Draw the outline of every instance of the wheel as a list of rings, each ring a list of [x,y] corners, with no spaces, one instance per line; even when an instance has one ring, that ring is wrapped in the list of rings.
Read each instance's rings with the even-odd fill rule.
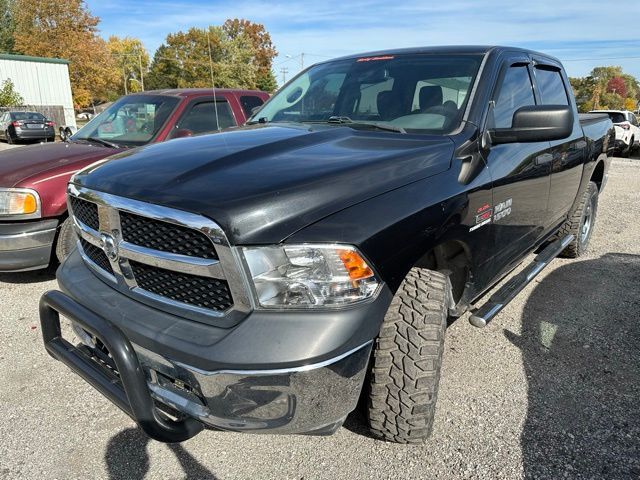
[[[589,182],[588,186],[571,216],[560,230],[559,235],[560,238],[572,233],[575,237],[562,253],[562,256],[570,258],[577,258],[586,252],[595,223],[598,203],[598,190],[597,185],[593,182]]]
[[[628,146],[623,150],[621,152],[621,156],[624,158],[628,158],[630,155],[633,143],[634,142],[630,142]]]
[[[447,306],[450,284],[445,275],[427,269],[413,268],[404,280],[393,299],[384,319],[381,330],[375,343],[369,380],[368,420],[371,431],[380,438],[397,443],[421,443],[430,436],[434,418],[448,311]]]
[[[61,224],[55,249],[57,259],[62,263],[74,249],[76,245],[76,236],[73,228],[73,224],[71,218],[68,218]]]

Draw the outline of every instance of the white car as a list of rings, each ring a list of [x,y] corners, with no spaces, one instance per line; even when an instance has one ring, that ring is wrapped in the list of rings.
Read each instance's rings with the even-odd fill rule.
[[[624,157],[628,157],[633,149],[640,147],[640,127],[636,115],[632,112],[624,110],[593,110],[588,113],[604,113],[608,115],[614,124],[616,139],[616,150]]]

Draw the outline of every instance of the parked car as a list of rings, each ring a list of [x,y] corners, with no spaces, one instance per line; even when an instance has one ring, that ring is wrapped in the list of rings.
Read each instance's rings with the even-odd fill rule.
[[[614,124],[616,133],[616,150],[622,157],[628,157],[634,149],[640,147],[640,128],[636,114],[632,112],[624,110],[594,110],[589,113],[603,113],[608,115]]]
[[[20,111],[9,111],[7,112],[0,112],[0,136],[10,144],[20,141],[55,141],[55,124],[40,113],[36,112]]]
[[[544,54],[515,48],[458,46],[387,51],[347,57],[314,65],[285,85],[243,128],[213,136],[182,139],[126,152],[76,173],[69,186],[69,202],[79,247],[58,268],[59,291],[48,292],[41,300],[41,324],[46,349],[131,416],[150,437],[176,443],[197,434],[206,425],[227,430],[322,434],[333,433],[358,404],[364,405],[373,434],[393,442],[420,442],[430,435],[433,423],[447,322],[477,304],[470,322],[483,327],[559,253],[575,258],[585,252],[595,223],[599,195],[605,186],[615,134],[607,115],[579,117],[567,76],[558,60]],[[482,296],[534,251],[535,260],[485,301]],[[59,314],[72,321],[73,328],[60,329]]]
[[[252,104],[263,102],[269,97],[265,92],[240,90],[217,90],[215,100],[211,88],[154,91],[124,96],[94,118],[64,143],[31,146],[0,152],[0,271],[18,271],[44,268],[49,265],[53,251],[61,261],[75,245],[72,223],[67,217],[66,186],[72,174],[90,164],[115,153],[122,153],[131,148],[176,138],[200,134],[243,124],[250,113],[242,104],[248,98]]]

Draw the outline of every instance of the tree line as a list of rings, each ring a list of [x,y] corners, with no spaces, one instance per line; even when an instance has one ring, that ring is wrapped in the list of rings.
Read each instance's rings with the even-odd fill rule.
[[[100,37],[98,27],[101,19],[91,14],[84,0],[0,0],[0,52],[45,57],[69,59],[69,71],[74,103],[77,108],[114,100],[125,93],[162,88],[208,87],[231,88],[259,89],[271,92],[278,86],[271,70],[272,62],[277,53],[270,36],[263,25],[240,19],[229,19],[221,25],[201,29],[194,27],[185,32],[170,33],[151,59],[140,39],[135,38],[112,36],[106,41]]]
[[[595,67],[587,77],[570,78],[570,82],[574,92],[580,112],[601,109],[626,110],[636,111],[640,100],[640,84],[636,78],[623,72],[622,68],[618,66]]]

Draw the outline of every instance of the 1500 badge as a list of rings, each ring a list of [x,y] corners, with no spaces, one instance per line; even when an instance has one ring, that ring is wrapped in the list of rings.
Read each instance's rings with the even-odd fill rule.
[[[470,232],[490,223],[495,222],[511,214],[512,198],[509,198],[492,207],[488,203],[483,205],[476,210],[475,223],[469,230]]]

